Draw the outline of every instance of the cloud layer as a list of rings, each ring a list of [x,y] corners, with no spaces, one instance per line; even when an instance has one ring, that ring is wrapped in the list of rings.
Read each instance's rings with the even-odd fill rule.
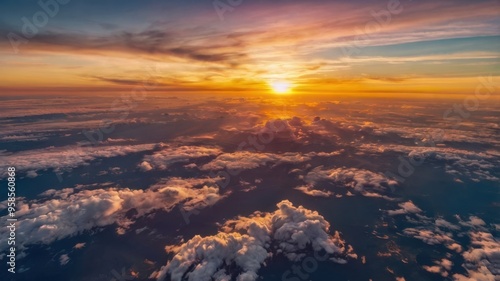
[[[346,188],[348,194],[352,191],[368,197],[380,197],[389,198],[385,195],[391,186],[397,185],[397,182],[388,178],[382,174],[373,172],[367,170],[354,168],[339,168],[327,169],[321,166],[315,168],[306,174],[303,179],[308,185],[306,188],[302,187],[299,189],[309,195],[324,196],[330,193],[314,191],[314,187],[324,180]]]
[[[215,156],[222,153],[222,152],[219,148],[215,148],[199,146],[183,146],[177,147],[171,146],[158,151],[151,155],[148,155],[143,158],[143,162],[139,163],[139,168],[144,171],[148,171],[154,169],[164,170],[168,168],[171,164],[188,162],[202,157]]]
[[[211,179],[186,179],[174,178],[163,184],[156,185],[144,190],[136,190],[125,188],[116,188],[85,190],[77,190],[70,188],[59,190],[48,190],[41,195],[50,197],[45,200],[19,201],[17,208],[16,217],[18,218],[17,229],[19,234],[17,245],[22,249],[31,244],[49,244],[56,240],[79,234],[92,229],[116,224],[118,233],[123,233],[137,218],[157,210],[171,211],[178,204],[183,203],[182,208],[188,212],[194,209],[201,209],[214,204],[222,198],[217,188],[204,185],[215,181]],[[7,248],[7,229],[3,227],[0,231],[0,249]],[[135,215],[131,217],[125,214],[131,210],[136,210]],[[6,203],[2,202],[2,208],[6,208]],[[6,219],[7,215],[1,218]]]
[[[161,147],[163,144],[142,144],[140,145],[108,146],[77,146],[51,147],[43,149],[32,150],[28,150],[16,153],[6,153],[2,155],[3,160],[0,164],[0,169],[5,171],[9,167],[14,166],[17,171],[28,172],[35,176],[37,171],[43,171],[49,169],[53,169],[56,171],[64,171],[75,168],[79,166],[86,165],[90,162],[99,158],[107,158],[119,156],[123,156],[128,154],[153,150]]]

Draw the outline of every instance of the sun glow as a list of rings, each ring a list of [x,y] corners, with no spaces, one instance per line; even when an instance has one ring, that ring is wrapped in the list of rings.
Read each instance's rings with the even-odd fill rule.
[[[270,84],[271,87],[273,91],[277,94],[284,94],[289,93],[290,87],[291,89],[291,85],[289,82],[285,81],[272,81]]]

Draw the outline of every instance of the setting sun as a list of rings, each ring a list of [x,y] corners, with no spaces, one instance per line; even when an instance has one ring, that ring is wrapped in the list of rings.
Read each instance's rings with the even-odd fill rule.
[[[291,87],[291,85],[289,82],[285,81],[274,81],[270,83],[270,85],[273,91],[277,94],[283,94],[288,93]]]
[[[163,281],[266,281],[397,280],[500,281],[500,31],[500,0],[383,0],[313,0],[259,1],[225,0],[190,1],[116,0],[0,0],[0,219],[6,227],[0,227],[0,281],[136,280]]]

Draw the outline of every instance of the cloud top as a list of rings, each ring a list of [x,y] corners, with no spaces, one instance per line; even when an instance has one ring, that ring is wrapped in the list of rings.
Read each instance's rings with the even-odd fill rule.
[[[264,264],[266,260],[274,255],[281,254],[291,261],[300,261],[307,255],[308,251],[323,251],[335,257],[343,258],[348,257],[357,258],[351,247],[345,245],[338,232],[333,235],[329,234],[330,224],[318,212],[307,209],[301,206],[295,207],[288,199],[277,203],[277,209],[273,212],[256,212],[248,217],[239,217],[224,223],[216,235],[203,237],[197,235],[182,245],[166,246],[167,251],[175,253],[174,257],[157,273],[157,280],[165,280],[168,274],[173,281],[187,280],[192,281],[225,280],[252,281],[258,279],[258,271]]]

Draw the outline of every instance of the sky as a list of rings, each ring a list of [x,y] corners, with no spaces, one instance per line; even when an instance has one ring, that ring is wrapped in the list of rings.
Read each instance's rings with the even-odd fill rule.
[[[482,76],[496,81],[500,75],[500,1],[421,1],[412,0],[364,1],[278,0],[255,1],[241,0],[185,0],[105,1],[56,0],[30,1],[3,0],[0,4],[2,16],[0,20],[0,94],[6,95],[18,93],[42,94],[62,92],[68,94],[114,92],[129,89],[149,77],[159,86],[155,90],[173,93],[225,93],[239,95],[259,93],[300,93],[366,95],[418,96],[438,95],[452,96],[473,94]],[[156,74],[151,78],[152,68]]]

